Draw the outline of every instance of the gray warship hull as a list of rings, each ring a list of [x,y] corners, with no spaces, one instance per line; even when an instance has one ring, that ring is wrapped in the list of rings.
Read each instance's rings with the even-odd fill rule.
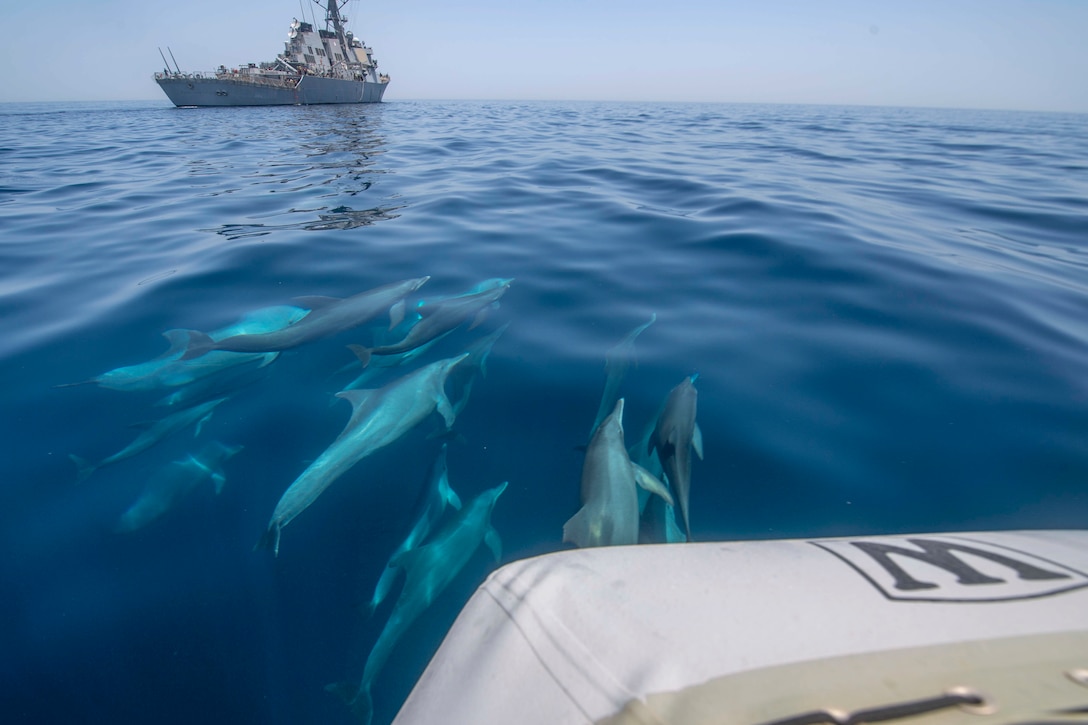
[[[294,105],[361,103],[380,103],[389,83],[307,76],[298,79],[290,78],[277,82],[256,82],[241,78],[202,77],[198,75],[157,74],[156,81],[174,105],[180,107]]]
[[[368,47],[352,31],[345,28],[346,19],[339,12],[349,0],[312,0],[325,8],[325,29],[314,28],[314,24],[294,19],[289,27],[283,51],[271,62],[249,63],[232,69],[221,64],[216,71],[182,72],[168,46],[173,69],[160,49],[164,67],[162,72],[154,74],[154,80],[177,107],[210,107],[380,103],[390,80],[390,75],[378,72],[372,48]]]

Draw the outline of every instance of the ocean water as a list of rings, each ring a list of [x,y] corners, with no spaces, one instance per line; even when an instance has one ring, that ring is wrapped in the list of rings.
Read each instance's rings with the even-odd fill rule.
[[[177,110],[163,103],[0,105],[0,367],[5,405],[0,450],[0,691],[4,722],[349,723],[352,716],[324,685],[358,678],[392,602],[367,619],[363,608],[390,553],[411,526],[411,506],[440,443],[447,441],[450,483],[463,500],[509,480],[492,516],[506,561],[563,549],[562,524],[578,510],[582,455],[605,384],[604,353],[653,315],[621,386],[628,443],[639,438],[672,387],[695,373],[705,456],[692,467],[691,528],[698,541],[1019,528],[1084,528],[1088,521],[1088,116],[857,107],[392,101],[378,106]],[[342,297],[424,274],[432,278],[409,300],[461,293],[492,277],[515,279],[478,328],[462,326],[408,366],[374,377],[373,385],[459,351],[507,323],[449,436],[435,438],[437,415],[351,469],[283,530],[280,554],[254,549],[281,494],[343,429],[351,409],[332,396],[360,373],[346,344],[370,344],[383,330],[365,326],[288,350],[260,371],[250,364],[195,438],[193,425],[80,481],[70,454],[100,461],[177,408],[156,404],[171,389],[125,391],[75,383],[164,354],[166,329],[221,329],[250,312],[310,295]],[[484,546],[408,632],[375,683],[376,722],[390,721],[459,609],[496,563]],[[148,483],[212,441],[245,447],[225,463],[222,492],[204,480],[160,518],[135,531],[118,531],[118,522]]]

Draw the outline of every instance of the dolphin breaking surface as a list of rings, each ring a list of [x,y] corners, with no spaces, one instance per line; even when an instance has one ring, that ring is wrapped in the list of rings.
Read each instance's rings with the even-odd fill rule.
[[[446,460],[452,426],[468,405],[473,386],[486,378],[488,357],[511,323],[507,320],[483,333],[474,332],[497,307],[513,279],[491,278],[460,294],[425,297],[410,305],[411,298],[431,277],[425,276],[383,285],[344,299],[314,296],[244,314],[237,322],[207,334],[183,329],[165,331],[170,348],[152,361],[117,368],[86,381],[116,391],[166,393],[154,404],[167,408],[130,445],[93,463],[72,454],[81,480],[100,468],[152,452],[163,440],[192,425],[197,449],[154,470],[140,494],[120,516],[114,531],[127,534],[156,523],[203,486],[222,491],[229,467],[244,476],[242,447],[217,440],[200,442],[203,423],[243,387],[261,383],[281,351],[312,345],[350,330],[355,340],[344,346],[358,358],[333,374],[364,366],[362,372],[334,396],[351,403],[352,413],[341,431],[284,490],[258,543],[278,556],[282,529],[307,509],[330,486],[379,449],[398,445],[402,455],[413,455],[401,439],[431,417],[440,423],[432,433],[446,437],[418,494],[411,525],[381,571],[365,611],[372,616],[404,580],[359,680],[330,685],[363,723],[373,715],[373,685],[403,635],[462,570],[482,542],[490,549],[497,565],[501,558],[500,536],[490,523],[491,513],[507,482],[483,491],[464,506],[450,481]],[[635,443],[624,440],[622,381],[635,360],[634,342],[657,318],[653,315],[605,353],[606,381],[581,474],[581,507],[563,526],[562,541],[581,547],[684,541],[690,539],[690,451],[702,456],[702,435],[696,422],[695,376],[687,377],[670,393]],[[472,338],[451,355],[428,361],[434,349],[460,327]],[[399,378],[374,386],[391,373],[402,373]],[[364,472],[353,485],[368,486]]]

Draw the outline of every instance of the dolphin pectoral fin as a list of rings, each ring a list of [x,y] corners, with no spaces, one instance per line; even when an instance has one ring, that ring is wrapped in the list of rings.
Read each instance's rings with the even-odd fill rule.
[[[179,360],[184,361],[199,357],[215,349],[215,341],[205,333],[194,330],[187,330],[182,332],[188,335],[188,343],[184,353]]]
[[[314,310],[326,307],[341,302],[341,298],[326,296],[312,295],[314,296],[303,296],[297,297],[292,300],[298,307]]]
[[[372,617],[377,608],[385,599],[396,580],[400,570],[389,563],[383,571],[376,585],[371,600],[366,606],[367,618]],[[395,554],[392,558],[396,558]]]
[[[226,480],[225,476],[221,471],[217,471],[212,474],[211,479],[214,485],[214,490],[216,495],[220,494],[225,484]]]
[[[279,357],[279,352],[271,352],[263,355],[262,359],[260,363],[257,367],[258,369],[263,368],[275,361]]]
[[[83,458],[69,453],[69,458],[76,464],[78,469],[77,478],[77,482],[81,482],[91,475],[97,468],[97,465]]]
[[[198,421],[195,427],[194,437],[198,437],[200,434],[204,425],[212,416],[212,412],[210,411]]]
[[[89,379],[83,381],[71,383],[56,384],[51,387],[56,388],[64,388],[80,386],[91,384],[96,384],[98,381],[94,379]]]
[[[347,682],[330,683],[324,687],[325,691],[340,697],[345,703],[349,705],[353,702],[358,691],[356,686]]]
[[[675,507],[670,506],[665,508],[665,543],[683,543],[689,541],[688,537],[676,521]]]
[[[492,553],[496,564],[501,560],[503,549],[501,539],[496,529],[492,527],[485,533],[484,541]]]
[[[436,407],[437,411],[443,418],[445,422],[447,431],[451,429],[456,419],[456,413],[444,391],[440,391],[436,399]]]
[[[398,326],[404,320],[406,308],[406,304],[403,298],[392,305],[389,310],[390,321],[389,330],[391,330]]]
[[[580,548],[595,546],[599,537],[594,535],[593,527],[587,510],[584,506],[564,524],[562,542],[571,543]]]
[[[701,461],[703,459],[703,440],[701,430],[697,423],[694,426],[692,444],[695,452]]]
[[[649,471],[638,464],[631,463],[636,483],[645,490],[659,496],[667,503],[671,506],[674,505],[674,501],[670,493],[664,483],[662,482]]]
[[[364,368],[368,367],[371,357],[371,350],[359,344],[351,344],[347,346],[357,357]]]
[[[467,443],[467,438],[460,431],[452,429],[447,429],[437,428],[426,436],[428,440],[441,440],[445,442],[452,442],[464,445],[463,444]]]
[[[393,556],[389,561],[388,566],[398,568],[404,571],[409,577],[411,571],[423,561],[423,566],[426,566],[429,553],[425,548],[416,548],[401,552]]]
[[[488,306],[479,311],[475,316],[472,323],[469,325],[468,329],[470,330],[474,329],[483,323],[488,317],[490,310],[490,306]]]

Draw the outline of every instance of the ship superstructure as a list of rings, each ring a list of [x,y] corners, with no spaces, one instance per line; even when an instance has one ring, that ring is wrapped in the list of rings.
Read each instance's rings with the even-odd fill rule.
[[[324,6],[326,11],[326,28],[316,30],[311,23],[294,19],[289,28],[284,50],[274,61],[234,68],[223,66],[212,72],[182,72],[175,62],[173,71],[164,57],[165,69],[153,77],[176,106],[291,105],[380,102],[390,79],[388,75],[378,73],[372,49],[344,27],[348,19],[339,14],[346,2],[327,0]]]

